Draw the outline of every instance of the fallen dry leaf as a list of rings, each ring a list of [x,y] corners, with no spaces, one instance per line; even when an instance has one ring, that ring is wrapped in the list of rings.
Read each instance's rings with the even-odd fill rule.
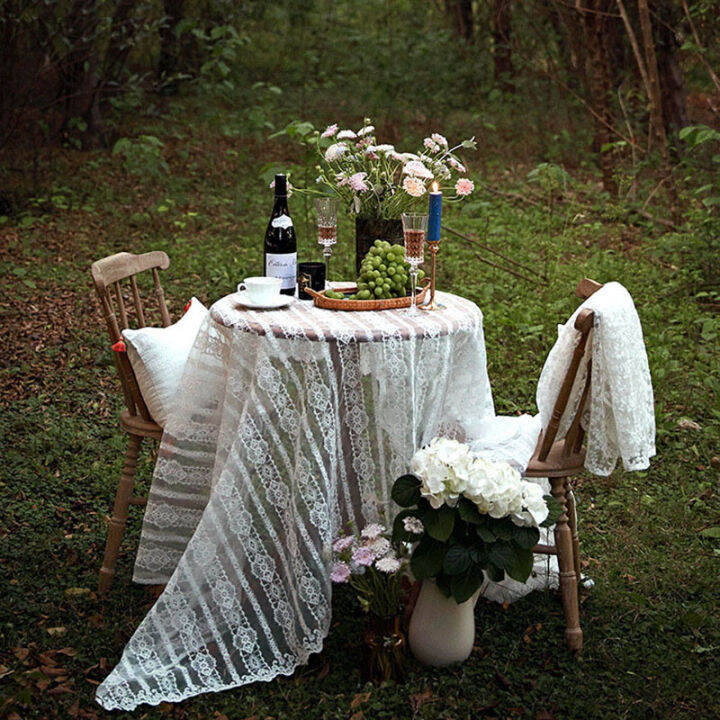
[[[370,692],[365,692],[367,693],[362,693],[356,694],[350,704],[350,708],[353,709],[357,708],[358,706],[369,699],[371,694]]]

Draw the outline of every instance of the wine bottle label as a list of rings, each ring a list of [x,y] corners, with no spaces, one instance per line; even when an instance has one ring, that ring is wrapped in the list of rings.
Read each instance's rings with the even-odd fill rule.
[[[266,265],[265,272],[266,276],[274,277],[282,279],[282,289],[291,289],[295,287],[297,270],[297,253],[290,253],[274,254],[266,253]]]
[[[271,221],[271,227],[286,229],[293,226],[292,219],[287,215],[283,214],[276,218]]]

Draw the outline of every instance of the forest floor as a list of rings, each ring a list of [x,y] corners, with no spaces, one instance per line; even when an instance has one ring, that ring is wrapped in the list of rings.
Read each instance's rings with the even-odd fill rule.
[[[335,594],[333,627],[322,653],[293,676],[220,693],[113,717],[230,719],[253,718],[535,718],[720,718],[718,583],[720,507],[718,473],[720,437],[720,316],[695,293],[696,266],[689,250],[693,229],[671,233],[625,214],[601,197],[595,176],[580,174],[550,202],[526,177],[533,166],[489,152],[476,172],[477,196],[461,211],[448,212],[445,223],[481,239],[534,272],[524,281],[483,263],[478,256],[498,260],[453,237],[446,237],[439,259],[439,286],[475,300],[484,312],[489,372],[498,413],[533,411],[535,385],[558,326],[577,305],[572,293],[580,277],[623,282],[634,297],[643,324],[656,396],[658,454],[647,472],[577,479],[584,572],[596,583],[583,597],[581,612],[586,646],[575,660],[564,648],[561,605],[555,593],[536,593],[509,607],[478,602],[476,647],[469,660],[459,667],[433,671],[413,663],[407,683],[377,687],[362,684],[358,672],[362,621],[347,591]],[[166,250],[172,261],[163,283],[176,317],[192,294],[209,305],[260,268],[263,232],[272,200],[258,159],[292,160],[291,146],[242,136],[230,138],[193,103],[161,119],[140,121],[131,131],[159,136],[170,171],[132,177],[108,151],[59,150],[55,153],[53,186],[26,211],[0,224],[2,355],[0,362],[0,434],[3,444],[0,574],[0,716],[11,719],[108,717],[94,701],[94,690],[118,660],[124,646],[154,600],[147,589],[129,582],[141,515],[134,510],[115,583],[107,600],[96,595],[97,574],[125,441],[117,425],[120,395],[106,336],[90,285],[90,262],[117,251]],[[300,230],[299,258],[318,257],[317,245],[305,221],[303,200],[297,195],[289,201]],[[352,232],[349,219],[342,224],[335,271],[350,278]],[[149,457],[141,469],[145,485],[152,474]]]

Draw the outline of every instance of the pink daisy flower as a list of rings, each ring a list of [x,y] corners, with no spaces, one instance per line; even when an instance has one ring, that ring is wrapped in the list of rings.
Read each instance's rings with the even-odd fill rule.
[[[354,538],[351,536],[343,537],[337,539],[332,546],[334,551],[338,553],[343,551],[352,546],[354,542]]]
[[[474,182],[466,178],[461,178],[456,182],[455,187],[456,192],[458,196],[466,196],[472,193],[474,189]]]
[[[338,124],[337,123],[330,125],[325,129],[321,135],[322,138],[326,138],[331,137],[337,132],[338,128]]]
[[[363,567],[368,567],[372,565],[376,557],[374,551],[369,547],[359,547],[354,550],[352,556],[352,561],[357,565]]]
[[[359,172],[352,175],[348,178],[348,183],[354,191],[359,192],[363,192],[369,189],[365,179],[368,173],[364,172]]]
[[[343,562],[336,562],[333,566],[330,577],[333,583],[346,583],[350,577],[351,573],[349,566]]]

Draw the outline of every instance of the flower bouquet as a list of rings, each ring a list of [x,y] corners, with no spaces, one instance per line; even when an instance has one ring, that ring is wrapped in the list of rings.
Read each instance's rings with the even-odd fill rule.
[[[533,569],[533,549],[539,539],[539,527],[552,525],[559,515],[560,506],[552,496],[544,496],[541,486],[521,479],[517,471],[505,462],[492,462],[472,454],[468,446],[451,439],[437,438],[411,458],[412,473],[398,478],[392,487],[392,499],[404,509],[394,519],[392,538],[395,542],[415,543],[409,564],[413,575],[423,583],[410,625],[409,643],[417,658],[427,664],[441,666],[466,659],[472,650],[475,631],[473,610],[475,601],[486,576],[493,581],[502,581],[506,574],[520,582],[526,581]]]
[[[364,662],[363,673],[366,679],[383,681],[404,679],[405,672],[406,642],[400,626],[400,613],[403,602],[403,581],[408,560],[402,557],[402,545],[394,546],[385,533],[385,527],[378,524],[370,524],[363,529],[359,536],[342,536],[333,543],[333,565],[330,579],[335,583],[349,583],[356,593],[359,604],[370,618],[364,633]]]
[[[444,192],[444,202],[459,202],[474,191],[474,182],[466,177],[467,168],[458,154],[462,149],[474,149],[476,145],[474,138],[466,139],[452,147],[444,136],[436,132],[425,138],[421,147],[415,152],[400,152],[391,144],[378,143],[371,120],[367,117],[359,130],[342,129],[336,124],[329,125],[322,133],[316,130],[305,142],[314,142],[320,161],[317,167],[316,188],[305,188],[306,192],[330,193],[339,196],[356,216],[357,268],[375,239],[402,241],[401,214],[417,208],[423,197],[434,186]]]
[[[436,438],[412,457],[411,468],[413,473],[397,479],[392,489],[392,499],[404,509],[395,518],[392,535],[393,541],[416,542],[409,565],[416,579],[434,578],[441,593],[459,603],[465,602],[480,588],[486,574],[492,581],[501,581],[507,575],[520,582],[527,580],[533,568],[533,548],[539,541],[539,528],[553,525],[559,515],[559,504],[538,485],[521,478],[517,470],[505,462],[493,462],[474,455],[467,446],[451,439]]]

